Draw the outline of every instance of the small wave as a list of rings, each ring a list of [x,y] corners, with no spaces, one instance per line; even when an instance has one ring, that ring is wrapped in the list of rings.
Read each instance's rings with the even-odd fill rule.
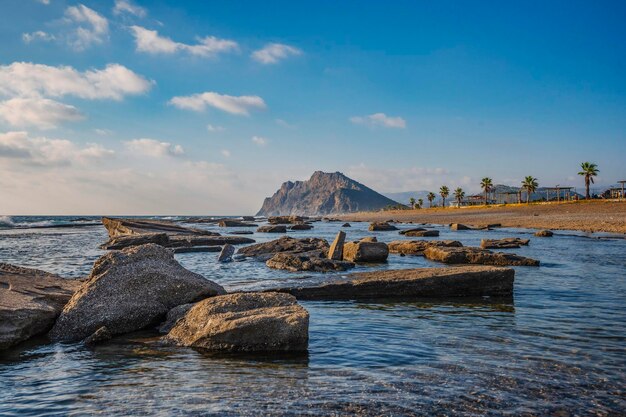
[[[14,223],[12,218],[13,217],[4,215],[5,216],[0,216],[0,227],[5,228],[15,227],[15,223]]]

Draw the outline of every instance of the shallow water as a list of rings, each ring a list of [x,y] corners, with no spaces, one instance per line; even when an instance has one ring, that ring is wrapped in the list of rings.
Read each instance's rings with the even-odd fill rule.
[[[465,245],[478,245],[480,239],[512,236],[531,237],[531,245],[512,252],[542,260],[542,267],[516,267],[514,300],[476,300],[361,303],[357,302],[302,302],[311,315],[309,355],[284,357],[213,355],[188,349],[158,346],[150,333],[137,333],[91,349],[79,344],[42,344],[36,340],[0,355],[0,415],[82,415],[92,413],[108,415],[249,415],[272,414],[299,415],[413,415],[436,414],[461,415],[624,415],[626,408],[626,240],[600,240],[564,234],[549,238],[532,238],[531,231],[507,229],[451,232],[447,227],[437,227],[441,232],[439,239],[457,239]],[[7,229],[0,231],[0,261],[53,271],[68,277],[88,275],[94,260],[103,252],[96,247],[107,238],[103,227],[87,227],[67,229]],[[289,282],[327,280],[333,275],[294,273],[271,270],[252,260],[218,265],[215,253],[176,254],[177,259],[186,267],[224,285],[228,290],[266,288]],[[392,255],[386,265],[355,268],[359,270],[407,268],[436,265],[420,257]],[[366,223],[354,223],[347,231],[349,240],[374,234],[383,242],[403,238],[395,232],[368,232]],[[320,236],[331,240],[342,223],[315,223],[314,230],[289,233],[294,236]],[[258,241],[274,239],[277,235],[253,235]]]

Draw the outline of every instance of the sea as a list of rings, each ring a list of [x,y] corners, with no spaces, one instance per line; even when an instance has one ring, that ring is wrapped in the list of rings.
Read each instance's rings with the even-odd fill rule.
[[[451,231],[447,226],[427,225],[440,231],[440,239],[460,240],[465,246],[478,246],[482,238],[530,237],[530,245],[508,251],[541,260],[541,267],[515,267],[514,297],[507,299],[475,299],[356,302],[300,302],[310,312],[310,341],[308,353],[295,355],[216,354],[185,348],[162,346],[152,329],[130,334],[91,348],[79,343],[50,343],[41,337],[0,353],[0,416],[188,416],[335,415],[411,416],[416,415],[478,416],[487,415],[542,416],[626,416],[626,240],[559,231],[551,238],[535,238],[532,230],[501,228],[477,231]],[[99,217],[0,216],[0,261],[50,271],[71,279],[88,276],[95,260],[104,253],[98,246],[108,239]],[[332,280],[336,273],[294,273],[269,269],[261,262],[246,260],[223,264],[216,262],[217,253],[182,253],[175,256],[183,266],[221,284],[229,291],[263,289],[289,284]],[[346,231],[349,241],[374,235],[381,241],[407,239],[395,231],[369,232],[367,223],[353,222],[350,228],[341,228],[342,222],[315,222],[313,230],[288,232],[292,237],[320,237],[331,241],[340,229]],[[385,264],[356,266],[356,271],[442,266],[419,256],[391,255]],[[228,233],[227,229],[204,223],[196,224],[186,216],[159,216],[185,225]],[[261,243],[280,236],[255,233],[251,237]],[[415,226],[401,223],[400,229]]]

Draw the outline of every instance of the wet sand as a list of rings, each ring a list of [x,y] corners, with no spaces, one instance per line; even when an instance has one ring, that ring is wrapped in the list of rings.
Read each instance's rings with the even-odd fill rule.
[[[375,212],[363,212],[340,216],[347,221],[385,221],[390,219],[405,222],[443,224],[456,223],[477,226],[500,223],[504,227],[512,227],[563,230],[574,230],[590,232],[626,233],[626,201],[588,201],[562,203],[545,203],[502,205],[456,208],[432,208],[409,210],[395,210]]]

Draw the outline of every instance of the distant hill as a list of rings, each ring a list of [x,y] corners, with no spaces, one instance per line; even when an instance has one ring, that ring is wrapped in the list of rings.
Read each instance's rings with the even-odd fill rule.
[[[351,179],[339,172],[327,173],[316,171],[309,180],[283,183],[279,190],[271,197],[265,199],[261,208],[257,214],[259,216],[290,215],[322,215],[377,210],[390,206],[399,205],[396,201],[382,195],[360,183]]]

